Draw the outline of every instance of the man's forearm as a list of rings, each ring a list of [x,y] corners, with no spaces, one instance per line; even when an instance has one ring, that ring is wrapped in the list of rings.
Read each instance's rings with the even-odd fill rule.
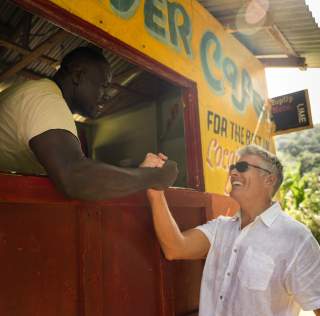
[[[43,165],[49,176],[60,190],[64,192],[68,197],[87,200],[98,200],[124,196],[144,189],[153,187],[157,189],[163,189],[173,184],[177,175],[177,167],[175,162],[171,161],[166,161],[161,168],[148,168],[126,169],[94,161],[85,157],[81,149],[79,141],[74,135],[67,131],[66,130],[49,130],[39,135],[32,138],[29,142],[30,147],[39,161]]]
[[[125,196],[151,187],[159,185],[162,170],[155,168],[139,168],[133,169],[121,168],[106,164],[93,161],[89,159],[83,159],[82,161],[72,164],[56,182],[56,183],[67,196],[71,198],[89,200],[100,200]]]
[[[152,196],[148,193],[149,198],[152,209],[153,220],[156,233],[162,249],[167,259],[171,260],[180,258],[181,251],[185,246],[184,241],[184,237],[169,210],[164,194],[165,193],[158,191],[160,192],[153,192]]]
[[[151,205],[153,216],[153,220],[156,233],[162,249],[167,259],[171,260],[176,259],[192,259],[190,260],[203,259],[207,254],[210,247],[210,243],[206,236],[198,229],[191,229],[181,232],[169,209],[163,191],[148,190],[147,193]]]

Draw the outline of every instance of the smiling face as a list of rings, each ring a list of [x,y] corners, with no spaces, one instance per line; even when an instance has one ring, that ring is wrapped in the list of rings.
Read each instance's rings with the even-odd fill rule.
[[[74,84],[73,99],[73,106],[74,110],[84,116],[92,118],[97,118],[102,110],[102,104],[104,93],[106,87],[107,81],[107,64],[100,61],[95,62],[93,61],[88,61],[87,65],[82,65],[76,74],[78,76],[75,86]]]
[[[234,169],[230,172],[230,180],[232,187],[230,194],[240,205],[242,201],[249,202],[247,201],[252,201],[253,203],[259,199],[265,200],[272,196],[273,185],[275,183],[271,181],[275,178],[266,171],[250,166],[249,166],[247,170],[243,172],[240,172]],[[265,164],[262,158],[258,156],[254,155],[247,155],[240,157],[239,161],[245,161],[250,164],[256,166],[266,169],[268,169]]]

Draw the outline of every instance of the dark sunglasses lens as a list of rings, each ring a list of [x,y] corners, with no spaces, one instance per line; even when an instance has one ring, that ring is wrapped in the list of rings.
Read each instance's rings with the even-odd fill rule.
[[[239,172],[244,172],[248,170],[249,166],[249,164],[245,161],[241,161],[243,162],[238,162],[235,164],[231,164],[229,168],[229,172],[230,172],[235,169]]]
[[[247,171],[249,166],[247,162],[245,161],[241,161],[243,162],[237,162],[235,168],[236,166],[237,171],[239,172],[243,172]]]

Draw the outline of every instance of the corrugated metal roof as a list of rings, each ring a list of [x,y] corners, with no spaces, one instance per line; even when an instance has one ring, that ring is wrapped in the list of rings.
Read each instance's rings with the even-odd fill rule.
[[[6,0],[0,0],[0,22],[1,30],[6,29],[6,32],[12,34],[19,26],[20,23],[27,13],[23,10],[15,5],[11,2]],[[42,18],[37,16],[32,16],[30,32],[29,37],[28,48],[32,50],[48,39],[52,35],[57,32],[59,28]],[[90,45],[89,42],[81,38],[70,33],[68,33],[67,37],[57,45],[56,45],[45,51],[43,55],[59,62],[65,54],[77,47]],[[115,76],[122,73],[133,66],[125,60],[109,52],[105,52],[105,56],[111,65],[111,67]],[[37,58],[37,60],[30,63],[26,69],[27,69],[39,75],[51,77],[57,70],[48,63],[44,62]],[[1,63],[0,70],[2,70],[9,64],[13,64],[17,62],[21,59],[21,54],[15,50],[2,48],[0,44],[0,59]],[[14,38],[6,36],[5,32],[0,32],[0,38],[8,37],[6,39],[19,45],[19,36],[14,36]]]
[[[249,1],[227,0],[199,0],[199,2],[229,30],[235,31],[233,35],[257,56],[285,54],[284,47],[270,33],[270,29],[275,25],[289,44],[297,56],[306,58],[307,67],[320,67],[320,31],[303,0],[253,0]],[[17,44],[21,43],[20,34],[10,37],[19,30],[19,24],[28,14],[8,0],[0,0],[0,32],[1,38],[9,34],[7,38]],[[34,49],[59,29],[41,17],[31,16],[30,36],[28,45],[30,49]],[[76,47],[88,45],[87,41],[69,33],[64,40],[44,53],[47,57],[59,61],[68,52]],[[260,23],[252,25],[244,22],[249,6],[256,3],[265,8],[267,13]],[[8,65],[17,63],[21,58],[21,53],[11,49],[6,49],[0,46],[0,74]],[[27,66],[27,70],[45,76],[52,76],[56,68],[38,58]],[[110,63],[115,76],[124,72],[132,67],[127,61],[109,52],[105,52],[106,56]]]
[[[320,67],[320,30],[315,21],[308,7],[303,0],[253,0],[249,1],[227,0],[197,0],[228,30],[233,30],[233,35],[250,50],[254,54],[258,56],[273,55],[282,55],[286,53],[284,47],[271,35],[270,30],[274,25],[283,36],[296,54],[296,57],[304,57],[306,66],[309,67]],[[265,9],[265,14],[259,23],[251,24],[247,22],[252,7]]]
[[[13,68],[22,58],[24,54],[22,52],[36,51],[37,47],[46,42],[48,38],[61,30],[56,26],[52,24],[42,17],[32,15],[28,13],[8,0],[0,0],[0,76],[8,69]],[[110,65],[114,79],[111,85],[106,88],[106,95],[109,96],[107,100],[106,112],[111,113],[123,108],[132,104],[132,100],[143,100],[149,96],[144,96],[139,90],[135,88],[140,79],[144,82],[144,86],[151,89],[153,85],[159,87],[159,79],[152,80],[144,74],[135,66],[128,62],[124,59],[108,51],[103,52]],[[31,60],[27,66],[22,70],[18,70],[16,74],[6,77],[0,81],[0,90],[4,89],[15,82],[25,81],[24,77],[51,77],[55,74],[57,67],[64,56],[69,52],[79,46],[87,46],[92,44],[78,36],[65,32],[65,37],[60,41],[43,52],[41,56]],[[28,36],[27,45],[22,45],[23,38],[23,34]],[[30,23],[29,30],[27,25],[20,25],[29,18]],[[151,91],[155,94],[158,93],[156,88]],[[15,45],[19,45],[18,50]],[[156,85],[154,80],[158,80]]]

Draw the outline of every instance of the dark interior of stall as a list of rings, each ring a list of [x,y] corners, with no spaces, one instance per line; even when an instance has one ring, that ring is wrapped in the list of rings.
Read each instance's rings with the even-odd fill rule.
[[[105,103],[101,116],[97,119],[91,120],[75,115],[81,141],[88,156],[93,159],[123,167],[137,167],[147,152],[163,152],[171,159],[177,161],[179,169],[179,176],[174,186],[187,187],[186,147],[185,146],[183,89],[132,63],[104,48],[103,52],[111,67],[112,77],[105,91]],[[16,83],[29,79],[51,78],[57,70],[61,60],[65,54],[77,47],[94,45],[86,40],[59,28],[41,17],[29,13],[8,0],[0,1],[0,91]]]

